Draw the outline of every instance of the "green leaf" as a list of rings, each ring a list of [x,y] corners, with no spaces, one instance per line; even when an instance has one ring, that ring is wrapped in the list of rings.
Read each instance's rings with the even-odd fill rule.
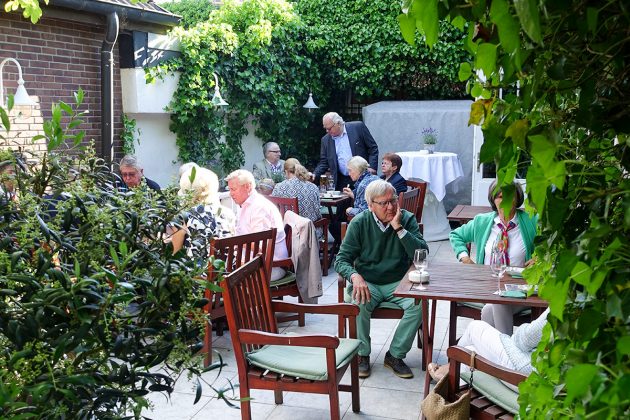
[[[515,121],[510,125],[506,131],[506,137],[510,137],[518,147],[524,150],[526,149],[525,139],[527,134],[529,130],[529,123],[527,119],[520,119]]]
[[[420,16],[422,30],[425,36],[427,45],[431,48],[433,48],[437,42],[439,29],[438,7],[438,2],[434,0],[417,0],[417,2],[420,6],[419,16]],[[415,7],[416,2],[414,2]]]
[[[461,81],[465,81],[469,79],[472,75],[472,71],[470,63],[466,62],[460,64],[458,74],[458,79]]]
[[[630,355],[630,336],[625,336],[618,339],[616,347],[617,351],[621,357]]]
[[[409,16],[405,14],[401,14],[396,17],[399,23],[400,30],[405,41],[411,45],[415,45],[415,40],[416,22],[415,18]]]
[[[0,119],[2,123],[3,126],[7,132],[10,130],[10,121],[7,113],[1,104],[0,105]]]
[[[540,21],[538,10],[538,5],[536,0],[514,0],[514,5],[521,24],[521,26],[530,39],[537,43],[542,44]]]
[[[497,45],[490,43],[483,43],[478,46],[477,54],[475,57],[475,67],[481,69],[487,78],[491,77],[491,76],[496,69]]]
[[[566,405],[575,399],[583,396],[590,388],[591,383],[599,370],[597,366],[589,364],[578,364],[569,369],[566,375],[566,384],[567,394],[565,404]]]
[[[502,46],[509,54],[514,52],[520,47],[519,31],[519,27],[517,22],[511,14],[509,8],[509,3],[505,0],[492,0],[490,11],[492,22],[496,24],[498,28],[499,37]]]

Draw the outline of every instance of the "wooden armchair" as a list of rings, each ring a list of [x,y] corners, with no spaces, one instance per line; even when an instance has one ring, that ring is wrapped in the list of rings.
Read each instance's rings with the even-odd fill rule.
[[[404,310],[394,303],[386,302],[382,302],[372,313],[371,319],[401,319],[404,314]],[[340,275],[338,275],[338,303],[351,303],[351,297],[346,293],[347,280]],[[417,344],[418,348],[422,348],[422,324],[417,332]],[[340,336],[345,333],[345,321],[340,318],[338,327]],[[348,223],[341,223],[341,237],[342,241],[346,234]],[[422,357],[421,365],[424,371],[426,368],[424,354],[422,351]],[[415,304],[419,304],[418,300]]]
[[[286,270],[286,275],[279,279],[269,281],[271,298],[278,298],[282,299],[285,296],[290,296],[297,297],[300,303],[303,303],[298,287],[292,259],[292,228],[288,225],[284,225],[285,237],[285,242],[289,256],[285,259],[274,261],[271,262],[272,267],[278,267]],[[303,313],[296,313],[292,315],[282,315],[277,319],[281,322],[285,322],[297,320],[300,327],[305,326],[305,318]]]
[[[475,358],[475,370],[473,376],[473,389],[470,406],[470,417],[474,419],[492,419],[496,418],[507,419],[513,419],[513,415],[518,413],[518,393],[504,384],[503,381],[516,386],[527,378],[524,374],[497,365],[478,355]],[[449,359],[449,381],[448,400],[453,401],[469,388],[470,378],[470,372],[461,372],[461,364],[470,365],[471,353],[467,348],[456,346],[450,346],[446,352]],[[460,378],[465,381],[466,385],[460,386]]]
[[[356,317],[359,311],[357,307],[349,304],[309,305],[272,301],[267,285],[267,274],[261,255],[225,277],[221,284],[224,291],[224,302],[238,370],[242,420],[251,420],[250,389],[266,389],[274,391],[276,404],[282,404],[284,391],[324,394],[329,396],[330,412],[331,419],[340,419],[339,402],[339,391],[352,392],[352,410],[357,413],[360,409],[357,355],[360,341],[356,339]],[[290,335],[278,334],[274,312],[303,312],[334,315],[349,322],[350,338],[340,338],[329,335]],[[350,365],[350,384],[340,384],[342,377]]]
[[[421,234],[423,232],[423,225],[421,221],[422,220],[422,216],[427,187],[427,183],[423,181],[419,181],[407,180],[407,185],[413,189],[418,189],[419,191],[418,207],[417,207],[415,212],[417,222],[418,222]]]
[[[416,188],[400,193],[398,199],[399,204],[399,208],[404,209],[410,212],[415,215],[417,211],[419,204],[420,194],[420,190]]]
[[[321,256],[320,258],[322,270],[322,274],[326,276],[328,275],[329,263],[328,231],[329,221],[327,217],[323,217],[313,222],[316,229],[321,227],[322,231],[322,240],[319,240],[320,252]],[[284,197],[267,196],[267,198],[277,206],[283,218],[286,211],[290,210],[299,215],[299,203],[297,197],[284,198]]]
[[[260,253],[264,256],[264,266],[269,278],[275,245],[276,228],[264,231],[248,234],[222,238],[212,238],[210,245],[210,255],[225,262],[224,273],[228,273],[244,264]],[[209,301],[206,309],[210,316],[211,322],[206,325],[203,350],[205,357],[204,364],[206,368],[212,361],[212,329],[214,325],[218,336],[223,334],[221,319],[226,317],[222,291],[208,289],[205,296]],[[218,274],[212,265],[208,266],[208,279],[215,280]]]

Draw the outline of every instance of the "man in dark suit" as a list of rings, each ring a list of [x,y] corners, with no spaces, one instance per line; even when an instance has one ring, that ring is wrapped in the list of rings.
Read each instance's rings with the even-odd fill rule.
[[[142,181],[144,180],[147,187],[154,191],[160,191],[160,186],[154,181],[144,176],[143,172],[143,168],[136,156],[132,155],[126,155],[120,160],[119,169],[123,183],[118,183],[117,188],[118,186],[119,191],[125,192],[142,185]]]
[[[363,122],[345,122],[335,111],[323,115],[323,126],[327,133],[321,140],[321,147],[320,160],[313,174],[316,183],[318,183],[319,177],[329,170],[335,182],[335,190],[340,190],[348,185],[354,185],[348,174],[347,163],[353,156],[362,156],[370,165],[369,171],[375,174],[378,163],[378,147],[370,132]]]
[[[381,178],[393,185],[396,190],[396,194],[407,191],[407,185],[406,181],[399,172],[402,165],[402,160],[399,155],[392,153],[387,153],[382,157],[381,168],[383,174]]]

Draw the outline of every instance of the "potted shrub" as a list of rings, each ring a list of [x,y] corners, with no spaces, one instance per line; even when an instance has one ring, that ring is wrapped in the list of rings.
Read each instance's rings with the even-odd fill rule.
[[[429,127],[423,129],[421,133],[424,146],[424,149],[428,151],[430,154],[434,152],[435,145],[437,144],[438,138],[437,136],[438,132],[436,129]]]

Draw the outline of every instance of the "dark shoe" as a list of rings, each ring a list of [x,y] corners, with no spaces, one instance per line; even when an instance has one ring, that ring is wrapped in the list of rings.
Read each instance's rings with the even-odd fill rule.
[[[369,356],[358,356],[359,360],[359,371],[358,376],[361,378],[365,378],[369,377],[371,372],[370,367],[370,363]]]
[[[402,378],[413,378],[413,374],[410,368],[406,365],[402,359],[399,359],[392,356],[389,351],[385,354],[384,365],[389,368],[398,376]]]

